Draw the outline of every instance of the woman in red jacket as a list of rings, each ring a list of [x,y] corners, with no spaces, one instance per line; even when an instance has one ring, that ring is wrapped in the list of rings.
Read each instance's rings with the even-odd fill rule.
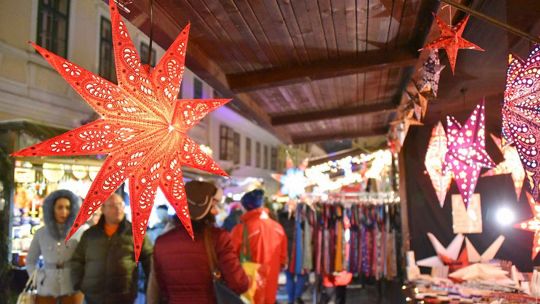
[[[197,181],[190,181],[185,186],[189,209],[195,235],[195,240],[192,239],[178,221],[176,227],[157,238],[153,256],[153,267],[147,293],[149,303],[157,303],[165,301],[167,303],[188,303],[207,304],[216,303],[208,257],[206,252],[203,235],[206,229],[210,229],[217,259],[217,265],[227,286],[239,295],[248,289],[249,280],[240,264],[238,256],[235,252],[228,232],[214,227],[216,210],[215,205],[221,201],[222,191],[210,183]]]

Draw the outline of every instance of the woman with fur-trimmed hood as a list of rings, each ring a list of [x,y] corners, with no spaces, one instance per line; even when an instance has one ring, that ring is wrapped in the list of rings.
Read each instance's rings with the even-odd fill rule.
[[[73,289],[70,271],[68,264],[76,248],[82,234],[85,229],[82,226],[66,243],[65,239],[78,213],[80,204],[80,200],[78,196],[69,190],[58,190],[49,194],[45,199],[43,205],[43,215],[45,226],[37,230],[32,241],[27,257],[27,270],[30,276],[37,268],[37,299],[36,303],[57,303],[57,299],[62,303],[82,303],[82,294]],[[38,269],[37,264],[40,256],[43,256],[44,265]]]

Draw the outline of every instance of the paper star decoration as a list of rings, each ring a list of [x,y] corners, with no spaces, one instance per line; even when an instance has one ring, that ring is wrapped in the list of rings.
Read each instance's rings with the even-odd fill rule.
[[[307,159],[303,161],[299,167],[294,167],[291,157],[287,157],[286,163],[287,167],[285,174],[272,174],[272,177],[281,183],[281,193],[288,196],[289,198],[294,199],[298,198],[305,193],[305,189],[308,185],[308,180],[305,174],[305,170],[307,166]]]
[[[118,86],[34,44],[34,48],[40,53],[102,118],[56,137],[17,152],[14,156],[63,156],[108,154],[81,207],[68,238],[82,225],[125,180],[129,179],[135,258],[138,259],[146,231],[149,216],[158,186],[162,190],[190,235],[193,236],[182,176],[182,166],[189,166],[215,174],[226,175],[208,155],[204,153],[196,143],[187,136],[187,132],[209,112],[229,101],[224,99],[186,100],[176,100],[182,78],[189,31],[189,24],[177,37],[153,71],[141,65],[140,57],[130,38],[126,25],[122,20],[114,1],[109,1],[110,7],[113,40]]]
[[[482,167],[490,168],[495,167],[495,165],[485,150],[485,108],[483,100],[476,108],[463,126],[453,117],[447,116],[447,136],[448,150],[445,159],[445,173],[448,169],[452,172],[466,207],[467,207],[472,196]]]
[[[539,182],[540,184],[540,159],[538,145],[540,129],[540,46],[536,46],[525,61],[518,58],[510,56],[510,61],[507,73],[506,86],[502,111],[502,115],[503,135],[504,139],[515,146],[519,155],[521,162],[525,170],[527,179],[533,196],[536,200],[540,199]]]
[[[440,37],[424,46],[424,49],[437,49],[444,48],[449,60],[452,73],[454,73],[457,59],[458,49],[468,49],[481,51],[485,50],[461,37],[469,19],[468,15],[455,26],[451,26],[447,24],[436,15],[434,15],[438,26],[441,33]]]
[[[504,235],[500,235],[484,252],[481,256],[468,238],[465,238],[466,246],[468,257],[468,261],[471,263],[487,263],[495,258],[497,253],[501,247],[505,239]]]
[[[401,105],[402,109],[398,115],[401,117],[391,122],[390,123],[390,136],[396,143],[399,149],[403,146],[404,141],[411,125],[424,125],[416,117],[413,103],[408,104]]]
[[[525,171],[521,163],[519,155],[515,147],[510,145],[502,145],[501,139],[497,137],[492,134],[491,136],[493,140],[499,148],[504,157],[504,161],[500,162],[495,168],[491,169],[482,176],[489,176],[507,174],[511,174],[513,181],[516,193],[516,197],[519,199],[525,177]]]
[[[511,284],[514,282],[508,278],[508,271],[502,270],[499,265],[486,264],[480,263],[475,263],[477,264],[470,265],[454,272],[448,275],[452,278],[463,281],[486,281],[499,283],[500,285]]]
[[[426,233],[437,255],[431,257],[420,260],[417,263],[418,266],[429,267],[441,267],[445,265],[445,264],[442,258],[455,261],[458,260],[458,256],[460,255],[461,248],[465,237],[461,234],[456,235],[450,244],[445,248],[439,241],[432,233]]]
[[[523,222],[517,224],[513,227],[520,229],[529,231],[534,232],[534,239],[532,245],[532,255],[531,257],[533,261],[540,251],[540,204],[537,204],[533,196],[527,192],[526,193],[528,202],[531,209],[532,215],[533,213],[533,218]]]
[[[443,168],[446,154],[447,152],[447,140],[445,132],[441,122],[439,122],[436,127],[433,128],[431,137],[426,154],[424,163],[436,193],[441,209],[444,205],[446,195],[452,180],[452,176],[450,172],[444,172]]]
[[[420,122],[425,116],[427,111],[428,104],[428,100],[422,93],[418,91],[417,87],[413,83],[407,91],[407,97],[408,101],[405,105],[406,110],[408,109],[412,109],[414,113],[416,120]]]
[[[433,48],[430,52],[428,57],[420,69],[421,77],[417,84],[417,87],[420,93],[429,95],[431,97],[437,97],[439,81],[441,71],[446,67],[440,64],[440,60],[438,54],[438,50]]]

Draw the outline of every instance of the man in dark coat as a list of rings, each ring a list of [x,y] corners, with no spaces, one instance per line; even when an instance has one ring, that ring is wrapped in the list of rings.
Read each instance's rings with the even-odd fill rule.
[[[99,303],[133,303],[137,293],[137,284],[138,274],[134,254],[131,223],[125,219],[123,199],[118,194],[114,194],[104,202],[102,209],[102,216],[97,225],[91,227],[83,234],[71,262],[73,284],[76,289],[80,289],[84,294],[86,303],[90,304]],[[152,251],[149,240],[145,238],[139,260],[148,278]]]

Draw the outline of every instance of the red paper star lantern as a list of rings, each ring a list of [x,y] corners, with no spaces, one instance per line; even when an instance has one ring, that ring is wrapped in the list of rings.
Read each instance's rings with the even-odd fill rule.
[[[126,25],[121,19],[115,1],[110,1],[112,31],[118,86],[34,44],[34,48],[43,56],[101,117],[96,121],[15,153],[14,156],[63,156],[107,154],[107,158],[92,185],[69,234],[68,238],[82,225],[125,180],[129,179],[135,255],[138,259],[157,189],[161,188],[189,234],[193,237],[193,233],[186,200],[181,166],[189,166],[215,174],[226,175],[208,155],[204,153],[196,143],[187,136],[187,132],[208,113],[229,101],[224,99],[186,100],[176,100],[182,79],[189,29],[189,24],[174,41],[153,71],[141,65],[140,57],[130,38]]]
[[[534,232],[534,238],[532,246],[532,259],[533,261],[540,251],[540,204],[536,204],[536,203],[532,195],[526,192],[527,197],[533,216],[533,218],[515,225],[514,227],[520,229],[529,231]]]
[[[463,32],[470,16],[467,16],[455,26],[448,25],[436,15],[434,15],[438,26],[441,33],[440,37],[426,45],[424,49],[437,49],[444,48],[447,54],[450,64],[453,75],[454,74],[458,51],[460,49],[469,49],[481,51],[485,51],[475,44],[462,38]]]

